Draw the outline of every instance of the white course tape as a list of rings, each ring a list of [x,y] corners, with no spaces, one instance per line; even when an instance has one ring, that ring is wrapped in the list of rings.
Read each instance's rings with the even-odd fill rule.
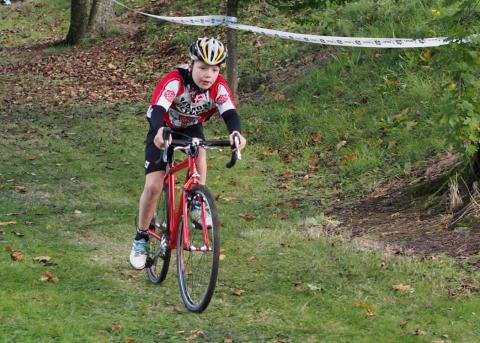
[[[178,17],[160,16],[138,11],[131,8],[115,0],[111,0],[115,3],[123,7],[140,14],[146,16],[160,20],[184,25],[207,26],[213,26],[224,25],[233,29],[246,31],[284,39],[327,45],[354,47],[383,48],[416,48],[441,46],[451,44],[447,37],[418,39],[392,38],[366,38],[344,37],[327,36],[293,33],[269,29],[236,23],[238,18],[220,15]]]
[[[386,48],[406,48],[431,47],[445,45],[450,43],[447,37],[437,38],[415,39],[378,38],[361,38],[345,37],[325,36],[305,34],[293,33],[262,28],[246,25],[229,23],[227,26],[235,29],[258,33],[274,37],[298,41],[328,45],[355,47]]]

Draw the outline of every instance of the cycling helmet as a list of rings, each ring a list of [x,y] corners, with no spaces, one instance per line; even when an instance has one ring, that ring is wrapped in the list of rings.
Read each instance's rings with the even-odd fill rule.
[[[221,42],[214,38],[210,38],[204,37],[196,40],[191,46],[189,52],[190,58],[194,61],[200,60],[209,65],[220,65],[225,62],[227,55],[227,50]]]

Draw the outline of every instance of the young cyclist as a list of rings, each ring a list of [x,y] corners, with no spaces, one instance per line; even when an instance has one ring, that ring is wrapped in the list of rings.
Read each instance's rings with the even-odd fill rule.
[[[240,138],[240,150],[246,146],[246,139],[241,135],[240,121],[232,94],[225,80],[220,73],[220,69],[227,56],[227,50],[221,42],[213,38],[204,37],[195,41],[189,49],[190,63],[173,70],[160,80],[153,94],[150,107],[147,112],[147,119],[149,123],[149,130],[147,135],[145,153],[145,186],[139,202],[139,225],[137,229],[130,255],[130,263],[134,269],[143,269],[146,264],[149,237],[146,231],[152,219],[156,206],[157,200],[162,190],[162,181],[165,174],[166,164],[162,162],[158,164],[154,163],[162,156],[163,140],[163,128],[168,127],[172,129],[174,139],[177,132],[192,137],[204,139],[203,123],[218,112],[224,120],[230,134],[229,138],[232,145],[234,133],[238,133]],[[207,173],[206,151],[201,147],[197,161],[197,168],[200,174],[200,182],[205,185]]]

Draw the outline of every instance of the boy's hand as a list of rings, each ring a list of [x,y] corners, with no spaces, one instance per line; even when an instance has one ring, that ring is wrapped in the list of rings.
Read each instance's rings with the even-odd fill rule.
[[[154,143],[159,149],[163,149],[164,148],[163,131],[164,128],[162,126],[158,131],[154,139]],[[169,143],[170,145],[171,143],[172,139],[170,134]]]
[[[234,145],[234,135],[237,133],[240,140],[238,148],[240,152],[243,148],[244,148],[246,144],[246,139],[237,131],[235,131],[230,134],[229,139],[231,145]]]

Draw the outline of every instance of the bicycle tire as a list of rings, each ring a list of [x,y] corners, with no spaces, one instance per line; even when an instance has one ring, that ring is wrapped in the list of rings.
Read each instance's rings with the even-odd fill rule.
[[[180,223],[177,238],[177,274],[180,291],[183,302],[189,311],[200,313],[204,311],[210,302],[214,292],[218,275],[220,248],[220,226],[216,207],[212,196],[206,186],[196,185],[189,191],[188,198],[191,200],[186,204],[187,208],[188,218],[187,222],[190,246],[201,247],[205,247],[204,230],[208,232],[208,238],[211,249],[210,251],[193,251],[185,246],[183,224],[183,219]],[[212,225],[205,229],[191,218],[192,200],[201,201],[205,203],[204,209],[209,212],[212,220]]]
[[[157,211],[150,228],[155,230],[161,237],[161,241],[150,235],[150,246],[147,261],[146,271],[149,279],[153,284],[159,284],[164,281],[168,273],[171,256],[171,250],[169,246],[169,220],[168,210],[169,206],[168,199],[168,188],[166,188],[162,191],[158,200]]]

